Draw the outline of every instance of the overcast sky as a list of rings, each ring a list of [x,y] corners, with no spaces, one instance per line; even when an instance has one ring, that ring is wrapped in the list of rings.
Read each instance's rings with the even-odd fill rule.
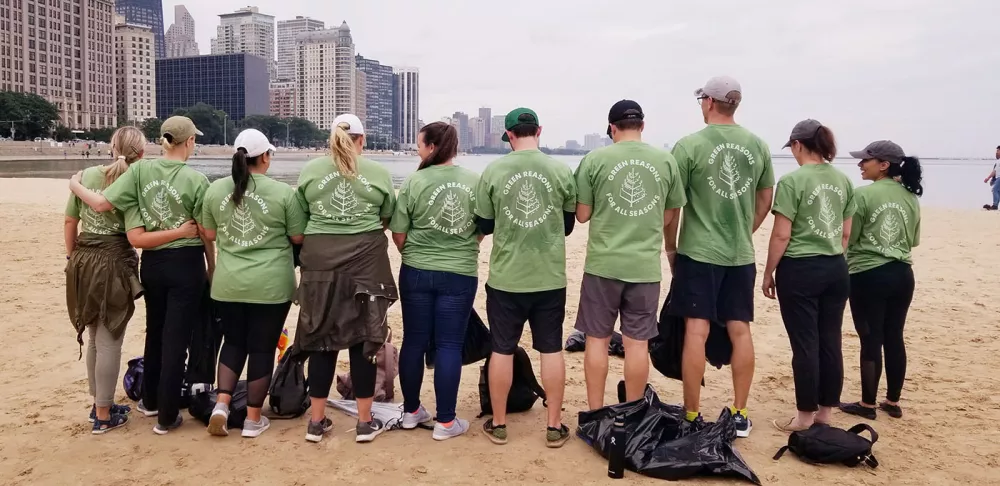
[[[909,153],[924,156],[992,157],[1000,137],[1000,2],[992,0],[711,0],[517,0],[502,2],[471,0],[379,0],[324,2],[301,0],[164,0],[165,31],[173,21],[173,5],[184,4],[195,18],[201,51],[208,54],[220,15],[251,3],[280,20],[306,15],[335,26],[346,20],[351,27],[357,53],[389,64],[415,66],[421,70],[421,118],[427,123],[461,110],[475,117],[480,106],[492,107],[495,115],[521,105],[536,109],[543,126],[543,144],[556,148],[572,138],[582,142],[584,134],[605,131],[607,111],[614,102],[625,97],[640,102],[646,113],[646,140],[657,145],[673,141],[704,126],[692,92],[713,75],[728,74],[742,82],[744,100],[736,120],[764,138],[777,153],[795,122],[811,116],[834,129],[843,155],[877,139],[893,139]]]

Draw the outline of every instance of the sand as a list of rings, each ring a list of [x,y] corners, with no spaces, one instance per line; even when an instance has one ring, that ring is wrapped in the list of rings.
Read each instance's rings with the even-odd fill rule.
[[[606,462],[575,437],[562,450],[545,449],[543,433],[544,409],[538,404],[530,413],[510,415],[511,443],[500,448],[482,438],[478,401],[479,366],[465,367],[459,399],[458,414],[473,421],[469,435],[441,443],[433,442],[428,431],[386,433],[371,445],[354,444],[353,420],[335,411],[328,412],[336,425],[333,436],[316,446],[303,441],[306,419],[273,422],[272,429],[258,439],[214,438],[186,414],[184,427],[162,438],[150,432],[155,420],[135,414],[125,429],[93,437],[86,419],[90,406],[84,361],[77,361],[78,350],[64,304],[63,208],[68,191],[64,180],[0,179],[0,333],[7,337],[0,351],[0,387],[5,401],[0,411],[0,484],[313,484],[352,483],[415,484],[607,484]],[[995,370],[1000,352],[1000,326],[995,293],[999,263],[1000,218],[993,214],[925,209],[922,246],[915,251],[917,289],[907,328],[909,375],[903,394],[904,421],[881,416],[872,424],[882,436],[874,450],[883,465],[876,471],[805,465],[790,455],[777,462],[770,458],[787,439],[770,425],[772,420],[789,418],[795,407],[789,347],[776,303],[758,296],[754,327],[757,365],[750,407],[756,427],[751,437],[735,445],[765,484],[1000,484],[1000,441],[996,440],[1000,382]],[[585,225],[569,239],[567,335],[575,319],[586,244]],[[569,354],[564,422],[575,428],[577,412],[586,407],[582,354]],[[844,326],[845,401],[859,398],[858,341],[848,314]],[[702,410],[711,417],[731,402],[730,372],[709,368]],[[122,362],[142,354],[144,310],[141,302],[127,334]],[[651,382],[665,402],[681,402],[681,385],[652,372]],[[622,361],[613,358],[606,401],[614,400],[614,385],[622,374]],[[762,265],[770,221],[757,235],[758,265]],[[398,304],[388,316],[398,345],[402,321]],[[425,373],[424,400],[433,411],[432,374]],[[485,281],[490,245],[488,237],[481,252],[481,282]],[[656,480],[627,473],[629,484],[661,484]],[[860,420],[837,413],[836,424],[847,428]],[[475,308],[485,316],[485,294],[480,290]],[[294,306],[287,323],[292,330],[298,313]],[[399,268],[399,255],[392,249],[393,266]],[[733,483],[708,479],[698,484]],[[129,403],[119,387],[117,399]]]

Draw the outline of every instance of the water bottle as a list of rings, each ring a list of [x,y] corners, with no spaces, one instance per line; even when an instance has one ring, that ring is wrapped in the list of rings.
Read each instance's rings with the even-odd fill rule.
[[[624,477],[625,454],[625,442],[626,438],[625,425],[625,419],[623,415],[620,415],[615,418],[611,434],[611,440],[609,448],[609,456],[608,477],[614,479],[620,479]]]

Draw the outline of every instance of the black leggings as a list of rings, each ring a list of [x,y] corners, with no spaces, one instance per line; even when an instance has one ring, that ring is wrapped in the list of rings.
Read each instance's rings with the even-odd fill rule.
[[[887,380],[887,400],[894,402],[899,401],[905,377],[907,360],[903,335],[906,318],[913,296],[915,283],[911,265],[896,261],[851,276],[851,287],[850,304],[856,329],[861,341],[861,367],[862,401],[870,405],[875,404],[882,371],[883,347],[885,352],[885,368]]]
[[[334,379],[338,351],[314,351],[309,354],[308,374],[309,386],[309,396],[315,398],[328,398]],[[355,396],[362,399],[374,397],[377,371],[377,366],[363,356],[364,343],[359,343],[349,348],[350,374]]]
[[[261,408],[266,398],[271,381],[275,358],[275,352],[291,303],[273,304],[261,304],[226,302],[215,301],[216,311],[221,320],[224,334],[224,343],[220,351],[218,375],[218,392],[231,395],[247,361],[248,407]]]

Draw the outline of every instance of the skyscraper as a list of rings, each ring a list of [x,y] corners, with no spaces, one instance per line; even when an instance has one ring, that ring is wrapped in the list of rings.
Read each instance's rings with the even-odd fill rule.
[[[226,113],[229,119],[237,121],[251,115],[265,115],[269,113],[268,87],[268,74],[265,59],[253,55],[240,53],[221,55],[206,55],[182,58],[162,59],[156,61],[156,80],[157,114],[160,119],[166,119],[178,109],[190,107],[200,102],[208,104]]]
[[[284,81],[294,81],[296,73],[296,39],[299,34],[324,29],[325,25],[323,21],[297,15],[294,19],[277,21],[277,53],[276,70],[278,79]]]
[[[393,68],[373,59],[368,59],[356,54],[355,60],[357,67],[365,75],[365,93],[364,100],[366,116],[365,120],[366,138],[378,148],[389,148],[393,140],[393,130],[394,124],[393,115],[394,109]]]
[[[270,107],[270,114],[275,117],[286,118],[297,116],[297,107],[296,84],[292,81],[278,81],[269,83]]]
[[[412,150],[416,148],[416,141],[419,128],[419,69],[410,67],[394,68],[394,73],[396,89],[396,98],[399,132],[399,144],[403,148]]]
[[[471,135],[471,148],[481,148],[486,146],[486,132],[485,128],[487,119],[480,117],[476,117],[469,120],[469,127]]]
[[[127,23],[139,25],[145,25],[150,27],[155,37],[155,48],[156,58],[159,59],[166,57],[163,20],[163,11],[162,0],[116,0],[114,8],[117,13],[124,16]],[[76,3],[85,3],[81,1]]]
[[[492,117],[489,138],[489,147],[496,149],[502,148],[504,144],[502,140],[502,136],[505,131],[505,115],[496,115]]]
[[[331,127],[334,118],[341,114],[353,112],[356,108],[354,95],[357,89],[354,47],[349,28],[345,23],[341,27],[302,33],[298,35],[295,62],[296,72],[295,76],[298,116],[306,118],[324,129]]]
[[[165,35],[166,51],[165,57],[170,58],[196,56],[200,54],[200,50],[195,37],[195,23],[193,18],[184,5],[175,5],[174,22],[168,29]]]
[[[367,118],[366,97],[367,90],[366,75],[364,72],[357,68],[355,68],[355,81],[354,104],[354,108],[352,112],[361,120],[366,127],[366,133],[368,124]]]
[[[594,133],[585,135],[584,140],[584,149],[590,151],[591,151],[604,146],[604,143],[602,139],[605,135]]]
[[[492,133],[491,127],[492,117],[492,112],[491,108],[487,107],[481,107],[479,110],[479,116],[483,121],[483,127],[482,134],[484,141],[488,141],[488,137],[490,133]],[[481,146],[488,146],[485,143]]]
[[[458,132],[459,142],[459,150],[464,151],[469,151],[472,147],[472,142],[469,124],[469,118],[467,114],[463,112],[456,112],[452,115],[452,119],[455,121],[455,125]]]
[[[276,74],[275,62],[275,18],[270,15],[260,13],[258,7],[244,7],[232,13],[220,14],[220,24],[217,28],[217,37],[212,39],[211,54],[222,54],[248,53],[265,59],[268,67],[269,76],[273,80]]]
[[[155,37],[150,27],[128,23],[123,16],[116,14],[114,32],[117,117],[122,124],[141,122],[148,118],[156,118],[155,61]]]

